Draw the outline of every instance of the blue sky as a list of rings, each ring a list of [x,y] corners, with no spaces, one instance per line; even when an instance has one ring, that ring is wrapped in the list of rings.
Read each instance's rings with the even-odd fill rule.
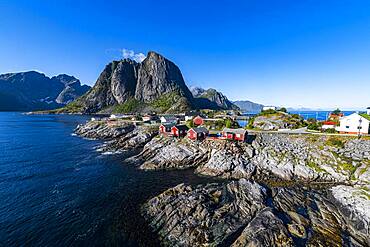
[[[41,71],[50,76],[62,73],[74,75],[84,83],[93,85],[104,66],[112,60],[121,58],[123,49],[133,50],[138,54],[154,50],[173,61],[179,66],[188,85],[216,88],[233,100],[246,99],[265,104],[297,107],[328,108],[334,107],[349,108],[370,107],[370,0],[344,1],[339,0],[271,1],[258,0],[252,1],[199,1],[194,0],[180,1],[149,0],[133,1],[24,1],[0,0],[0,73],[31,70]]]

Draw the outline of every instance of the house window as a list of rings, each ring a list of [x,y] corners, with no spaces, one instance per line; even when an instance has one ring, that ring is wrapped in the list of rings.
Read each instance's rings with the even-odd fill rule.
[[[351,126],[346,126],[347,129],[351,128],[349,127]]]
[[[240,134],[236,134],[236,137],[239,138],[241,137]]]
[[[358,129],[362,129],[362,126],[358,126]]]

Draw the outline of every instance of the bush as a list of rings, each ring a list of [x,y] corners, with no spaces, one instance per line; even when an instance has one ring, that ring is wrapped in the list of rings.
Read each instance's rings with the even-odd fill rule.
[[[193,120],[187,120],[186,122],[186,126],[190,128],[196,127],[195,126]]]
[[[339,115],[341,112],[342,111],[338,108],[332,112],[332,114]]]
[[[320,126],[316,123],[309,123],[307,127],[307,129],[312,130],[319,130],[320,128]]]
[[[333,128],[327,128],[329,129],[325,129],[324,132],[327,133],[332,133],[333,134],[338,132]]]
[[[283,107],[278,110],[281,112],[287,113],[287,109],[284,107]]]

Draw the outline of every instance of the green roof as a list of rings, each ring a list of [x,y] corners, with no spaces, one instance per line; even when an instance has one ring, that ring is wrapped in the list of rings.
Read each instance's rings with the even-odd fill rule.
[[[370,121],[370,115],[369,115],[365,113],[361,113],[363,114],[358,114],[361,116],[366,119]]]

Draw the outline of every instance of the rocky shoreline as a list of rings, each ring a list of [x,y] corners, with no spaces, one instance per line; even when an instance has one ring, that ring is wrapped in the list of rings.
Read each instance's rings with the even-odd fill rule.
[[[75,133],[86,138],[102,139],[106,141],[103,151],[137,150],[140,152],[126,160],[143,170],[175,169],[185,169],[192,168],[198,175],[221,179],[220,182],[196,186],[181,184],[167,190],[151,199],[142,206],[142,213],[145,218],[162,243],[167,246],[341,246],[369,246],[370,224],[370,172],[368,168],[370,164],[370,140],[360,140],[352,139],[341,142],[327,137],[273,134],[257,134],[245,143],[207,140],[201,142],[158,136],[157,129],[151,126],[135,126],[130,123],[110,123],[98,121],[91,121],[77,127]]]

